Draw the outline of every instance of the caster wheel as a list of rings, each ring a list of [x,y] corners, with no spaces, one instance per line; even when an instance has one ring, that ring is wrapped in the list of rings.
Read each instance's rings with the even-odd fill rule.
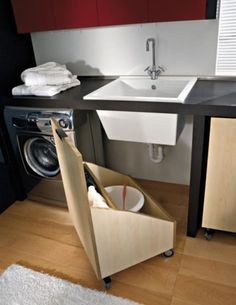
[[[172,249],[166,251],[162,254],[166,257],[170,257],[174,255],[174,250]]]
[[[104,288],[106,289],[110,289],[112,280],[111,279],[110,277],[107,277],[103,279],[104,283]]]
[[[213,238],[214,230],[210,229],[205,229],[204,235],[205,239],[209,241]]]

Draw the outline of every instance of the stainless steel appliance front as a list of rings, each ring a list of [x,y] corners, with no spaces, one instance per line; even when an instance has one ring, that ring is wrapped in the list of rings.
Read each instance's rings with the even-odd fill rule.
[[[86,112],[81,112],[65,109],[35,109],[15,107],[6,107],[4,115],[11,141],[17,158],[22,180],[28,199],[51,204],[66,206],[66,200],[54,143],[50,122],[50,118],[54,117],[73,142],[81,151],[86,161],[97,162],[95,156],[99,152],[94,153],[94,142],[88,115]],[[100,156],[104,153],[101,151]]]

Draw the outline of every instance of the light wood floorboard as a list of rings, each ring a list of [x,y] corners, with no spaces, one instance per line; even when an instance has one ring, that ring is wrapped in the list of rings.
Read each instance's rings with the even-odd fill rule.
[[[211,304],[218,305],[235,305],[236,297],[236,291],[234,287],[230,287],[226,285],[218,284],[200,279],[193,276],[189,276],[178,274],[174,292],[174,296],[185,301],[189,301],[195,303],[199,305],[207,305]]]
[[[184,275],[193,277],[219,284],[235,287],[236,289],[236,266],[234,265],[209,259],[204,259],[188,255],[184,255],[181,262],[181,267],[178,273]]]
[[[204,239],[203,230],[199,231],[197,238],[186,238],[186,223],[188,203],[188,188],[184,186],[156,182],[140,181],[141,185],[155,198],[160,202],[166,210],[177,219],[177,236],[175,250],[175,254],[171,259],[160,256],[155,257],[135,266],[113,275],[112,286],[108,293],[119,296],[126,297],[146,305],[206,305],[210,304],[219,305],[231,305],[236,304],[236,235],[224,232],[216,232],[211,242]],[[73,226],[67,210],[63,208],[32,202],[26,200],[22,202],[17,202],[0,216],[0,272],[4,271],[10,264],[17,263],[35,270],[46,272],[82,285],[100,290],[104,290],[102,281],[97,280]]]

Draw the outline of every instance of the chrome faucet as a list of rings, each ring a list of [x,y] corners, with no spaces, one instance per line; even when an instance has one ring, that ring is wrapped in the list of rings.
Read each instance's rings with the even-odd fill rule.
[[[146,42],[146,51],[150,51],[149,44],[152,43],[152,66],[148,66],[144,71],[147,71],[148,75],[150,76],[152,80],[157,79],[157,78],[164,70],[161,66],[157,66],[156,68],[155,55],[155,39],[153,38],[148,38]]]

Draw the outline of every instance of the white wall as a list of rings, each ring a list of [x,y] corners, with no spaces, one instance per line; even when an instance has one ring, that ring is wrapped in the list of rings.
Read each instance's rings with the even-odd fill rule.
[[[144,70],[151,62],[151,54],[145,50],[147,38],[152,37],[156,38],[158,42],[156,53],[157,57],[157,62],[166,67],[166,74],[205,75],[214,74],[215,66],[215,62],[217,31],[217,21],[195,21],[173,22],[142,24],[91,28],[87,29],[82,29],[42,32],[31,34],[36,60],[38,64],[51,60],[66,63],[73,72],[79,75],[114,75],[137,74],[144,74]]]
[[[158,63],[166,68],[165,75],[214,75],[215,66],[218,23],[214,20],[202,20],[200,21],[188,21],[116,26],[69,30],[42,32],[31,34],[37,64],[49,61],[55,61],[66,64],[73,73],[80,75],[125,75],[129,74],[138,75],[144,74],[144,69],[151,64],[151,54],[145,50],[145,43],[147,38],[154,37],[158,42],[156,53]],[[192,118],[188,117],[187,123],[176,146],[166,148],[166,158],[162,164],[153,164],[148,158],[146,145],[140,144],[111,141],[107,143],[107,156],[109,166],[121,171],[126,172],[136,177],[185,184],[189,184],[192,134]]]

